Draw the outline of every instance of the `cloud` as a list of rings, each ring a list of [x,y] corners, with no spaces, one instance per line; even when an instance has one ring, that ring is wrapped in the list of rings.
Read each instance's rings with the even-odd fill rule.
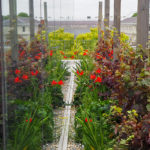
[[[48,17],[54,18],[56,19],[60,19],[61,16],[65,17],[65,18],[69,16],[69,18],[85,18],[88,16],[92,16],[90,17],[95,18],[97,15],[98,17],[98,4],[99,0],[42,0],[42,17],[43,15],[44,10],[43,6],[43,2],[47,2],[48,8]],[[131,14],[137,11],[137,0],[122,0],[121,11],[121,15],[124,16],[131,16]],[[17,0],[17,13],[21,12],[25,12],[29,13],[29,0]],[[40,17],[40,0],[34,0],[34,8],[35,16]],[[5,15],[9,14],[9,0],[2,0],[3,12],[4,16]],[[110,16],[113,16],[114,6],[114,0],[110,0]],[[104,1],[106,0],[101,0],[103,3],[103,13],[104,11]]]

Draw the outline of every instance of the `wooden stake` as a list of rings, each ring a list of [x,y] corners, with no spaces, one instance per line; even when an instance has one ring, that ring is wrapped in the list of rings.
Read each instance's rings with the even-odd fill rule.
[[[48,44],[48,21],[47,17],[48,19],[47,14],[47,2],[44,2],[44,15],[45,25],[46,37],[46,41]]]
[[[101,37],[101,33],[102,23],[102,2],[99,2],[99,7],[98,20],[98,41],[99,41]]]
[[[6,96],[6,79],[5,74],[6,76],[5,67],[4,51],[3,38],[3,26],[2,11],[2,1],[0,0],[0,55],[1,71],[1,90],[0,94],[1,92],[2,108],[2,115],[1,115],[3,119],[2,123],[3,129],[2,128],[3,132],[2,130],[3,136],[2,134],[3,146],[2,144],[3,150],[5,150],[7,149],[7,132],[6,128],[7,124],[7,109],[6,105],[7,105],[6,99],[7,101]]]
[[[145,47],[146,49],[148,40],[149,24],[149,0],[138,0],[138,9],[137,24],[137,45],[139,44],[143,46],[144,49]]]
[[[106,39],[109,35],[108,30],[107,32],[107,28],[109,28],[109,23],[110,9],[110,0],[105,0],[105,16],[104,23],[105,27],[104,31],[105,33],[105,37]]]
[[[34,38],[35,31],[35,27],[34,14],[34,0],[29,0],[29,9],[30,23],[30,40],[33,40]]]
[[[17,8],[16,0],[9,0],[10,17],[10,29],[11,27],[10,33],[10,37],[12,54],[12,59],[14,63],[17,63],[18,59],[18,42],[17,27],[17,13],[16,6]]]
[[[113,55],[114,53],[113,57],[114,55],[114,60],[118,59],[117,56],[117,55],[119,51],[119,47],[120,43],[119,40],[120,32],[120,28],[121,14],[121,0],[114,0],[114,26],[116,30],[114,33],[114,39],[113,37],[114,42],[113,47],[114,52]]]

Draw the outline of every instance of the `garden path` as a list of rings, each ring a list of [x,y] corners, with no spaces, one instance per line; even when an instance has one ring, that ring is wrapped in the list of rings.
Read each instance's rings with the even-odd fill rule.
[[[79,63],[79,60],[63,60],[63,64],[64,62],[67,66],[69,73],[70,71],[70,76],[66,82],[65,81],[62,90],[62,91],[64,95],[65,108],[62,108],[54,112],[55,116],[56,116],[54,122],[55,120],[56,129],[55,133],[57,138],[55,142],[51,145],[48,146],[46,150],[81,150],[81,146],[74,143],[74,133],[73,129],[74,121],[75,109],[71,107],[72,102],[76,87],[75,81],[75,77],[74,70],[76,67],[76,63]]]

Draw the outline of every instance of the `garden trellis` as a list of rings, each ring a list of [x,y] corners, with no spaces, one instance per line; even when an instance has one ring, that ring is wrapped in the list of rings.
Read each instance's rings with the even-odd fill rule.
[[[50,3],[40,0],[40,20],[35,20],[35,6],[36,0],[28,0],[28,17],[24,19],[27,26],[21,26],[19,22],[19,16],[17,16],[18,0],[0,0],[0,66],[1,70],[0,77],[1,95],[0,124],[1,129],[0,149],[7,150],[21,150],[46,149],[44,150],[55,149],[64,150],[78,148],[88,150],[94,150],[111,149],[111,143],[114,149],[122,147],[135,149],[140,146],[141,150],[146,150],[150,144],[150,138],[148,133],[150,129],[149,120],[149,93],[150,86],[149,82],[150,72],[147,52],[148,50],[149,20],[149,0],[138,0],[137,13],[137,27],[136,44],[137,48],[132,48],[126,35],[121,33],[121,0],[114,0],[114,19],[113,30],[110,26],[110,0],[105,0],[104,4],[101,0],[98,4],[98,13],[97,28],[91,28],[90,32],[80,34],[75,37],[74,34],[65,31],[62,27],[63,4],[60,0],[59,17],[59,25],[57,26],[56,16],[58,12],[55,12],[55,0],[53,0],[53,26],[54,30],[50,29],[50,17],[52,12],[49,8]],[[71,12],[67,13],[67,21],[63,24],[67,24],[71,19],[70,31],[74,23],[74,0],[72,2],[73,8],[68,8]],[[25,32],[27,29],[29,36],[26,40],[19,32]],[[5,21],[3,14],[4,9],[9,9],[7,18]],[[126,130],[127,138],[121,139],[124,134],[122,129]],[[136,142],[136,136],[141,138],[138,144]],[[136,127],[139,132],[135,135]],[[133,129],[127,129],[129,125]],[[6,8],[6,2],[9,8]],[[103,15],[103,7],[104,9],[104,18]],[[112,119],[116,119],[113,123]],[[112,141],[113,137],[116,141]],[[73,141],[73,145],[69,143]],[[5,7],[2,7],[3,2]]]

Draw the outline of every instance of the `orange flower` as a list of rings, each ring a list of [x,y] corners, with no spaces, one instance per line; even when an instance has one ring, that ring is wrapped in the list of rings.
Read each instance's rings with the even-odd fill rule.
[[[22,77],[22,79],[27,80],[28,80],[28,75],[25,75],[25,73]]]

